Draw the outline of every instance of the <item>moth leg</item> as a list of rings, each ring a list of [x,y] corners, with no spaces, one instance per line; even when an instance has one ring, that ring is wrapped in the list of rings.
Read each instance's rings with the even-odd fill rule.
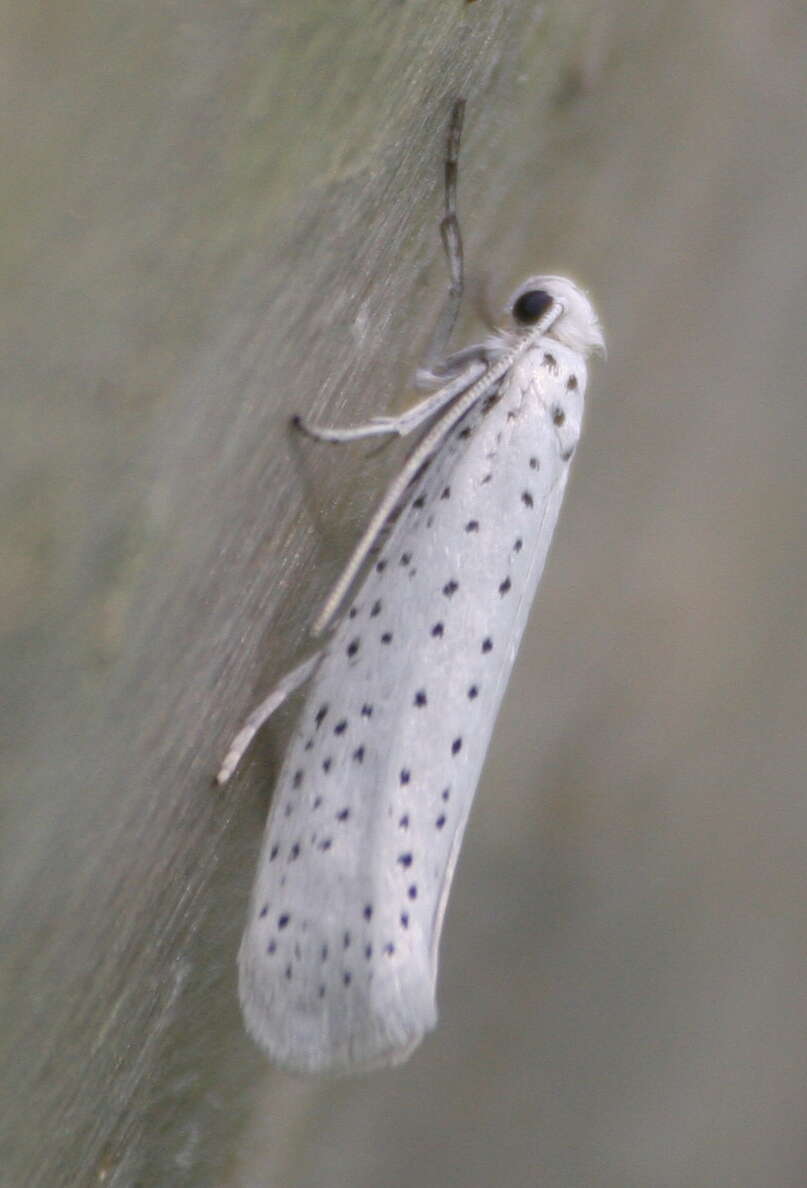
[[[295,414],[291,419],[292,426],[306,436],[317,441],[329,443],[342,444],[357,441],[376,436],[391,435],[401,432],[396,423],[399,418],[389,417],[379,417],[366,424],[344,428],[329,427],[310,424],[299,415]]]
[[[439,412],[485,372],[486,359],[478,351],[468,353],[468,361],[462,360],[465,365],[460,374],[454,376],[448,383],[398,416],[380,416],[365,424],[347,428],[334,428],[308,424],[299,416],[292,417],[292,425],[307,436],[317,441],[341,444],[383,435],[406,435],[414,431]]]
[[[250,713],[243,726],[233,739],[216,778],[217,785],[222,786],[230,779],[258,730],[295,690],[306,681],[318,665],[322,655],[321,650],[289,672],[260,704]]]
[[[461,98],[455,101],[450,119],[445,166],[445,213],[440,225],[440,233],[448,264],[450,280],[449,290],[432,335],[421,370],[425,373],[436,371],[439,375],[439,362],[445,358],[448,343],[460,310],[464,289],[464,254],[457,208],[458,165],[465,105],[465,100]]]

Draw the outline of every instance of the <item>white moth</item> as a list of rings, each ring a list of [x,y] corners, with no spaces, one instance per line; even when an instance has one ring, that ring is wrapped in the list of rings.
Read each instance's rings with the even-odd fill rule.
[[[218,781],[228,779],[258,727],[303,679],[314,679],[277,783],[239,957],[241,1001],[248,1031],[279,1066],[302,1072],[352,1072],[403,1061],[436,1022],[435,981],[443,916],[464,830],[500,704],[549,549],[581,425],[589,353],[604,346],[601,331],[588,297],[566,278],[530,277],[509,301],[509,327],[431,369],[427,377],[443,385],[408,413],[352,430],[305,430],[319,439],[338,442],[423,428],[425,433],[387,493],[314,628],[325,630],[366,567],[366,574],[324,648],[293,671],[251,716],[226,757]],[[447,212],[442,225],[453,281],[443,328],[453,322],[462,289],[462,252],[455,210],[456,169],[463,105],[459,100],[452,116],[447,165]]]

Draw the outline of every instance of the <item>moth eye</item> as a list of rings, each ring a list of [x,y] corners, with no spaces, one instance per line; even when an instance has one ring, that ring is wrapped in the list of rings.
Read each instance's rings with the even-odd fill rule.
[[[530,290],[520,295],[513,305],[512,313],[515,321],[523,325],[531,325],[536,323],[547,311],[553,303],[553,298],[544,290]]]

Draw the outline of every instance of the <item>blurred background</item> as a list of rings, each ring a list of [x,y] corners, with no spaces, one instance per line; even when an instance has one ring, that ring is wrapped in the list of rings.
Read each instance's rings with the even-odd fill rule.
[[[805,517],[807,226],[804,81],[807,11],[797,0],[507,0],[296,0],[58,5],[5,6],[0,115],[3,143],[0,603],[2,690],[0,1181],[5,1188],[104,1185],[288,1188],[436,1185],[794,1188],[807,1180],[807,887]],[[441,1023],[404,1068],[346,1081],[302,1081],[272,1070],[241,1030],[234,961],[267,806],[297,705],[272,722],[232,786],[216,793],[210,779],[242,716],[300,654],[313,615],[397,459],[394,451],[333,451],[297,444],[286,431],[290,410],[346,423],[403,405],[447,283],[438,234],[446,121],[456,94],[468,99],[459,195],[469,269],[501,299],[530,271],[567,272],[590,289],[606,328],[610,357],[593,371],[586,424],[554,546],[480,787],[446,918],[439,990]],[[455,342],[481,333],[470,309]]]

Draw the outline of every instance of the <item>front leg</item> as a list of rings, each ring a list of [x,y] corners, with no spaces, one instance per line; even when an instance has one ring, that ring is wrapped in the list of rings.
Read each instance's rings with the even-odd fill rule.
[[[341,429],[307,424],[299,414],[292,418],[292,426],[314,440],[329,443],[342,444],[379,436],[390,435],[405,436],[421,426],[438,413],[467,388],[477,381],[486,369],[487,363],[478,350],[469,351],[465,368],[448,383],[401,414],[394,416],[380,416],[365,424]]]

